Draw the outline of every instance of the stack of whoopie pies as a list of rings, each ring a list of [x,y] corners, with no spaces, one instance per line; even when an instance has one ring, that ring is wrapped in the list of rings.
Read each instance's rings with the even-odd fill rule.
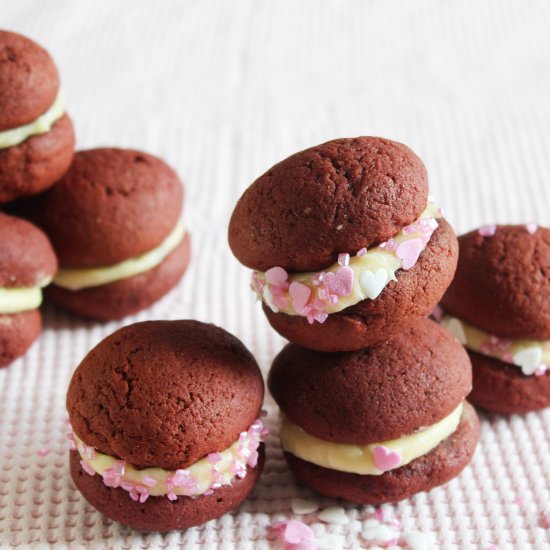
[[[449,481],[469,463],[479,438],[479,423],[475,411],[465,400],[471,389],[472,376],[469,358],[457,340],[431,320],[426,319],[452,281],[459,253],[455,234],[428,193],[428,177],[421,159],[405,145],[381,138],[363,137],[335,140],[295,154],[271,168],[245,191],[233,213],[229,228],[229,243],[237,259],[254,270],[252,285],[272,326],[291,342],[275,357],[267,384],[281,411],[281,442],[287,462],[296,476],[322,494],[371,505],[399,500]]]
[[[71,121],[65,112],[65,103],[56,67],[48,52],[31,40],[18,34],[0,30],[0,206],[29,219],[45,232],[27,222],[0,214],[0,366],[5,366],[25,352],[40,333],[41,288],[52,282],[45,294],[57,304],[76,314],[99,320],[117,319],[150,306],[175,286],[186,269],[190,254],[190,239],[180,219],[183,205],[183,186],[175,172],[161,160],[141,151],[106,148],[74,153],[75,139]]]

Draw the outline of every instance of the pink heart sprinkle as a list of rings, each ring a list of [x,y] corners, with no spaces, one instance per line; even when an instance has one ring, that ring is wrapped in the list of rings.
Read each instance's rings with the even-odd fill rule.
[[[340,296],[348,296],[351,294],[353,286],[354,274],[353,270],[348,266],[344,266],[339,268],[336,273],[328,272],[324,274],[323,281],[325,285],[331,292]]]
[[[307,286],[301,283],[295,282],[291,282],[289,289],[289,294],[291,298],[293,307],[297,313],[301,313],[304,309],[310,297],[311,293],[311,289]]]
[[[397,247],[396,252],[397,257],[402,260],[402,269],[407,270],[414,266],[421,252],[422,248],[422,243],[420,239],[416,238],[417,239],[413,239],[401,242]]]
[[[375,464],[378,469],[384,472],[396,468],[401,462],[401,457],[400,453],[393,451],[389,451],[389,449],[384,446],[380,445],[380,446],[375,447],[373,455]]]
[[[288,277],[288,273],[283,268],[279,267],[273,267],[266,271],[265,274],[266,280],[270,283],[277,286],[283,285],[286,281]]]
[[[496,224],[487,224],[489,225],[484,225],[479,228],[478,231],[479,235],[483,237],[493,237],[496,232]]]
[[[313,531],[309,526],[302,522],[297,520],[287,520],[289,521],[282,522],[278,524],[274,524],[274,526],[279,532],[281,538],[285,543],[294,545],[304,543],[311,543],[314,539],[314,535]]]

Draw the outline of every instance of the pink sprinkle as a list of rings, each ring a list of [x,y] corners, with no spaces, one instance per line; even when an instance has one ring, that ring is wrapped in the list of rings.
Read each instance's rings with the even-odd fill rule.
[[[258,452],[255,450],[250,453],[250,457],[248,459],[247,463],[249,467],[254,468],[257,466],[258,458]]]
[[[145,485],[152,488],[156,486],[157,482],[153,477],[149,476],[145,476],[142,481],[144,485]]]
[[[328,316],[328,314],[324,312],[316,312],[313,317],[315,321],[316,321],[321,324],[322,324],[327,320]]]
[[[265,277],[268,282],[274,285],[279,286],[284,286],[284,284],[288,278],[288,273],[281,267],[273,267],[265,272]]]
[[[82,456],[86,459],[91,461],[95,459],[96,453],[94,448],[90,446],[84,446],[84,448],[82,452]]]
[[[537,232],[538,226],[535,222],[530,222],[526,224],[526,228],[529,234],[533,234]]]
[[[436,305],[433,310],[431,314],[431,315],[435,321],[439,322],[443,319],[444,311],[440,305]]]
[[[418,231],[418,226],[415,222],[414,224],[412,224],[403,228],[403,230],[402,230],[405,235],[409,235],[413,233]]]
[[[365,256],[363,255],[367,254],[367,248],[363,247],[357,252],[357,256],[360,257]]]
[[[141,503],[145,502],[149,496],[149,493],[147,492],[142,492],[140,496],[139,501]]]
[[[519,497],[515,499],[515,503],[520,507],[523,507],[525,504],[525,499],[521,497]]]
[[[340,253],[338,257],[338,264],[342,266],[348,266],[350,261],[350,255],[347,253]]]
[[[535,371],[535,376],[543,376],[547,371],[548,367],[545,365],[540,365]]]
[[[374,450],[373,455],[373,460],[376,466],[379,470],[383,472],[391,470],[398,467],[401,464],[402,458],[400,453],[393,451],[391,451],[386,447],[382,445],[377,445]]]
[[[378,508],[374,513],[374,517],[377,521],[382,522],[386,521],[385,520],[385,516],[384,512],[382,508]]]
[[[67,439],[69,440],[70,444],[70,450],[75,451],[77,450],[77,446],[75,441],[74,434],[71,432],[70,431],[67,435]]]
[[[487,224],[489,225],[485,225],[481,226],[478,230],[478,233],[483,237],[491,237],[495,235],[496,231],[496,224]]]
[[[212,489],[209,489],[202,494],[205,496],[210,496],[215,493],[214,492]]]
[[[217,452],[213,453],[208,454],[207,459],[209,463],[214,464],[215,464],[221,461],[222,460],[222,456],[221,453]]]
[[[118,475],[123,476],[125,472],[125,461],[116,461],[115,465],[113,467],[113,471]]]
[[[317,272],[319,273],[315,273],[312,277],[312,282],[314,286],[318,286],[322,283],[324,275],[324,273],[322,272]]]
[[[82,468],[85,472],[91,476],[94,476],[96,473],[94,469],[83,460],[80,460],[80,463]]]
[[[37,455],[40,457],[44,457],[48,455],[51,451],[49,448],[42,448],[37,451]]]
[[[167,493],[167,498],[171,501],[173,501],[177,499],[177,497],[175,493],[171,491]]]
[[[286,550],[292,550],[298,547],[301,550],[315,550],[314,539],[314,535],[313,531],[309,526],[302,522],[297,520],[288,520],[274,523],[271,525],[277,532],[280,539],[283,543]]]

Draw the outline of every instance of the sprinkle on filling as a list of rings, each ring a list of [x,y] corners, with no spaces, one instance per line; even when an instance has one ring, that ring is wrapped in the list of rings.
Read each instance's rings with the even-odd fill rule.
[[[366,299],[376,299],[390,281],[397,281],[395,274],[399,269],[408,270],[414,266],[438,225],[437,219],[441,218],[442,212],[433,202],[429,202],[427,207],[417,221],[405,227],[394,237],[369,250],[362,248],[353,257],[348,253],[340,253],[337,262],[325,271],[289,274],[281,267],[274,267],[264,272],[253,271],[252,287],[259,299],[265,303],[275,312],[280,312],[290,315],[306,317],[310,325],[315,322],[324,323],[329,315],[354,305]]]
[[[446,417],[432,425],[418,430],[411,434],[392,440],[364,445],[342,444],[323,440],[308,433],[298,426],[291,423],[286,416],[281,415],[281,425],[280,436],[283,449],[303,460],[329,469],[363,475],[380,475],[387,471],[401,467],[426,454],[455,432],[459,424],[463,408],[462,401],[457,408]]]
[[[138,257],[132,258],[111,266],[90,268],[67,268],[59,270],[53,281],[55,285],[75,291],[91,287],[107,284],[143,273],[159,265],[170,253],[174,251],[184,238],[185,228],[182,222],[178,221],[174,229],[160,245],[152,250]]]
[[[230,485],[234,479],[246,477],[247,467],[255,468],[258,460],[258,448],[268,433],[261,420],[257,419],[248,430],[241,433],[238,440],[226,450],[209,454],[186,469],[169,470],[155,467],[140,469],[125,461],[102,453],[87,445],[71,431],[68,435],[72,450],[77,450],[81,458],[80,463],[84,471],[91,476],[98,474],[103,478],[103,483],[108,487],[115,488],[119,487],[128,492],[133,501],[145,502],[149,496],[165,496],[170,500],[176,500],[178,496],[187,496],[196,497],[202,495],[208,496],[223,485]]]
[[[533,375],[540,376],[545,374],[550,364],[550,340],[541,341],[533,340],[515,340],[497,337],[482,330],[458,318],[443,313],[438,320],[463,346],[474,352],[497,359],[503,362],[519,367],[524,375],[528,376]]]
[[[65,104],[64,95],[61,88],[54,102],[48,110],[33,121],[25,125],[16,128],[0,131],[0,150],[6,148],[18,145],[30,137],[42,134],[47,133],[52,127],[65,113]]]

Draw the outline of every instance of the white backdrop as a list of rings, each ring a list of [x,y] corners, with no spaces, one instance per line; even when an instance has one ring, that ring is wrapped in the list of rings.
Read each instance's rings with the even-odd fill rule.
[[[532,219],[550,226],[550,3],[542,1],[468,0],[331,1],[323,0],[164,1],[126,0],[0,0],[0,27],[21,32],[43,44],[57,60],[80,148],[104,145],[131,146],[162,156],[178,170],[187,185],[185,219],[193,238],[193,261],[182,284],[154,308],[119,323],[92,324],[46,308],[44,335],[26,357],[0,373],[0,548],[56,545],[77,548],[275,548],[265,529],[275,519],[290,518],[290,497],[312,493],[294,483],[283,462],[276,438],[275,406],[267,399],[271,437],[265,474],[249,500],[235,513],[186,532],[144,536],[108,521],[88,506],[72,486],[68,473],[64,397],[70,375],[87,350],[120,325],[151,318],[194,318],[215,323],[238,335],[255,353],[264,371],[284,341],[270,329],[248,289],[250,274],[231,257],[226,242],[226,228],[233,205],[246,186],[275,162],[296,151],[339,136],[380,135],[408,143],[426,162],[433,191],[458,233],[487,222],[525,222]],[[485,549],[496,543],[500,549],[549,548],[550,532],[540,520],[550,505],[550,412],[505,418],[483,416],[482,441],[471,467],[449,485],[388,508],[401,518],[404,528],[435,533],[440,548]],[[343,527],[313,523],[317,535],[327,531],[344,535],[349,549],[362,547],[361,530],[373,509],[347,506],[350,522]],[[36,455],[41,447],[51,450],[46,457]]]

